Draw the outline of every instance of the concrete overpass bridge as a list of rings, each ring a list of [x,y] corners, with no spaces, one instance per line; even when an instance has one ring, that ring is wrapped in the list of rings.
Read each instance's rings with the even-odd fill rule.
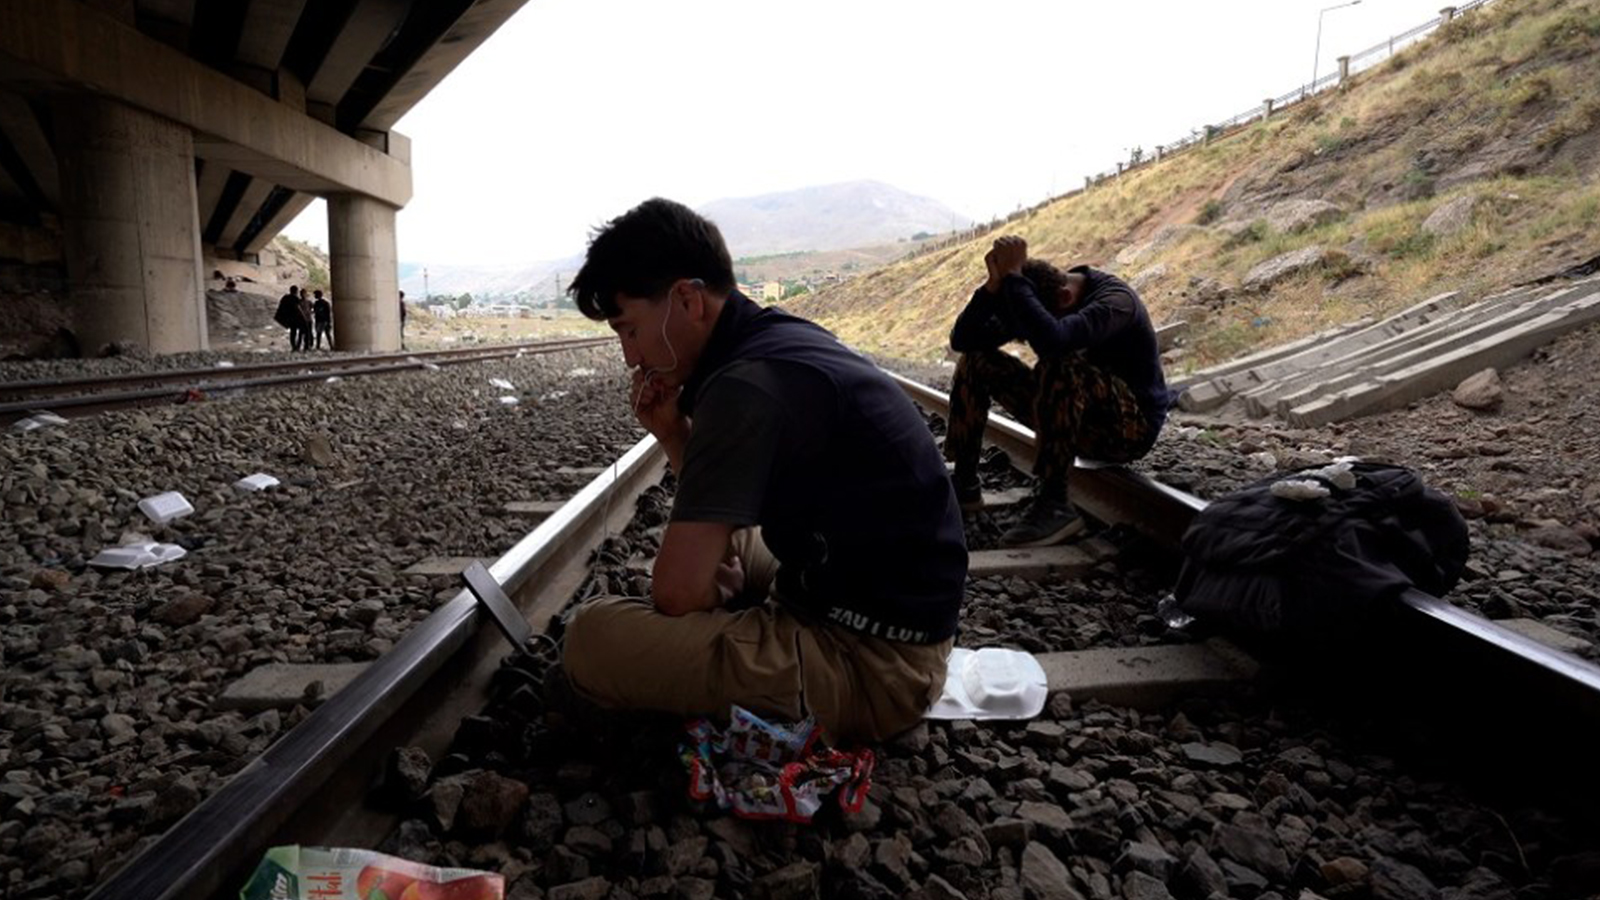
[[[14,268],[63,262],[70,316],[83,349],[91,354],[115,341],[132,341],[158,354],[207,348],[203,256],[251,259],[317,196],[328,200],[331,287],[341,350],[386,350],[399,348],[395,214],[411,198],[410,142],[392,126],[527,0],[0,0],[0,262]]]

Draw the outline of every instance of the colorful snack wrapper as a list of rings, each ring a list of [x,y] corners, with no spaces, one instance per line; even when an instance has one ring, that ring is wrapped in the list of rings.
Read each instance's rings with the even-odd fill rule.
[[[858,812],[866,800],[875,759],[870,750],[843,752],[821,747],[819,726],[810,718],[791,726],[773,724],[740,707],[733,706],[729,726],[724,732],[705,719],[690,723],[681,755],[690,774],[689,795],[696,800],[715,800],[719,807],[743,818],[809,822],[835,788],[840,786],[839,803],[846,812]]]
[[[434,867],[364,849],[305,847],[292,845],[270,848],[240,893],[241,900],[504,900],[504,878],[498,874],[465,869]]]

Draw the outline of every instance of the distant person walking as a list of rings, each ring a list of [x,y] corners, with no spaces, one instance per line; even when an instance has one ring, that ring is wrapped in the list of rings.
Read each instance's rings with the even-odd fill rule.
[[[405,339],[405,327],[407,315],[407,307],[405,301],[405,294],[403,290],[398,291],[399,301],[400,331],[402,350],[406,350]]]
[[[331,331],[331,304],[324,296],[322,290],[314,290],[313,311],[315,331],[315,349],[321,349],[323,336],[327,336],[329,350],[335,349]]]
[[[301,349],[300,308],[300,290],[298,286],[291,285],[286,294],[282,296],[274,315],[274,321],[281,326],[288,329],[292,351],[297,351]]]
[[[300,332],[300,350],[308,352],[312,349],[314,310],[312,300],[302,289],[299,296]]]

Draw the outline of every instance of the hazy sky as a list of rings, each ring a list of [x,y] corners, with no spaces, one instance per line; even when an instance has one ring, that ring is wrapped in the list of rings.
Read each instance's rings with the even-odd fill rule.
[[[1098,0],[968,0],[812,0],[787,4],[766,0],[588,0],[532,0],[396,126],[413,139],[414,200],[399,214],[399,258],[418,263],[518,263],[581,253],[592,227],[655,194],[692,204],[855,179],[874,179],[927,196],[981,221],[1081,185],[1084,176],[1110,168],[1136,145],[1148,150],[1300,85],[1311,77],[1319,14],[1332,0]],[[1322,15],[1321,73],[1330,72],[1340,54],[1354,53],[1437,15],[1442,0],[1363,0]],[[325,206],[318,200],[286,230],[326,247]]]

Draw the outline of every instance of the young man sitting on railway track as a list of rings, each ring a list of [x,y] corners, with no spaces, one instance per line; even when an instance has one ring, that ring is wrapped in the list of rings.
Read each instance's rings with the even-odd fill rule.
[[[954,323],[949,344],[961,355],[954,374],[945,456],[955,463],[954,480],[958,497],[965,510],[982,507],[978,465],[988,410],[993,400],[1037,433],[1036,489],[1025,517],[1003,535],[1002,542],[1015,547],[1045,546],[1063,541],[1082,530],[1083,522],[1068,500],[1068,476],[1077,457],[1117,463],[1130,462],[1146,454],[1156,441],[1171,401],[1160,366],[1159,346],[1148,314],[1136,291],[1115,276],[1082,265],[1064,272],[1047,262],[1028,258],[1024,239],[1003,235],[984,258],[989,276]],[[1014,340],[1025,340],[1039,358],[1033,367],[999,348]]]
[[[610,323],[633,374],[631,404],[640,423],[662,444],[678,483],[673,509],[654,567],[651,597],[594,599],[578,609],[565,629],[564,669],[579,693],[607,707],[724,717],[735,703],[763,716],[792,721],[813,714],[836,742],[880,740],[912,726],[941,692],[960,609],[967,563],[960,512],[936,446],[920,414],[884,374],[814,323],[754,303],[736,290],[731,258],[716,226],[683,205],[655,198],[612,221],[595,235],[569,290],[586,316]]]

